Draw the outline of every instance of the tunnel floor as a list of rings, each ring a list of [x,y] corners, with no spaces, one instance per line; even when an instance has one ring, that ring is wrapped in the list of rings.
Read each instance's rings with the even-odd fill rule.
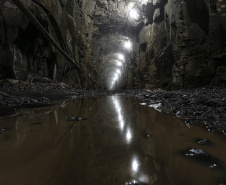
[[[109,96],[82,98],[66,101],[57,106],[26,110],[25,112],[16,116],[2,117],[0,120],[0,157],[1,161],[0,170],[0,184],[14,185],[27,184],[32,185],[49,184],[53,185],[72,184],[82,185],[87,184],[112,185],[137,184],[174,185],[189,184],[198,185],[202,184],[209,185],[226,183],[226,140],[225,136],[216,132],[212,133],[205,129],[197,125],[189,125],[184,123],[184,120],[170,114],[158,111],[139,100],[130,97],[113,95],[115,96]]]

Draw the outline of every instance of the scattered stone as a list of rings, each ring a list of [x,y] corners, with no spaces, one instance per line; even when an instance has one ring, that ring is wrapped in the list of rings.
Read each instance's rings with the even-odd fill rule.
[[[147,103],[146,102],[142,102],[142,103],[139,104],[141,105],[147,105]]]
[[[151,104],[147,106],[150,107],[151,107],[157,110],[160,110],[161,108],[161,103],[156,103],[158,104]]]
[[[154,89],[153,92],[164,92],[166,91],[160,88],[157,89]]]
[[[186,120],[185,124],[189,126],[195,124],[201,125],[211,132],[219,132],[226,135],[226,118],[225,114],[226,110],[226,88],[225,90],[226,84],[211,86],[188,90],[183,90],[160,92],[156,92],[144,90],[144,91],[139,90],[127,91],[123,91],[127,95],[133,97],[138,100],[148,102],[149,106],[155,108],[156,110],[175,114],[181,117],[181,116]]]
[[[12,128],[1,128],[0,130],[0,134],[1,134],[6,131],[10,130]]]
[[[14,84],[19,83],[19,80],[6,78],[7,81]]]
[[[209,146],[214,144],[210,141],[211,140],[204,138],[206,139],[199,139],[201,138],[197,139],[196,138],[196,142],[201,145],[204,145]]]
[[[195,160],[203,164],[205,164],[209,166],[211,168],[221,168],[220,164],[221,164],[218,159],[212,156],[203,150],[201,149],[196,149],[193,148],[189,149],[183,152],[183,154],[184,156],[189,158],[193,160]]]
[[[166,91],[159,89],[155,92],[148,90],[129,90],[115,91],[93,90],[92,91],[77,89],[63,83],[59,83],[55,81],[32,74],[29,76],[28,81],[20,81],[17,83],[11,83],[6,80],[0,80],[0,107],[1,109],[0,116],[14,114],[16,110],[20,109],[21,107],[26,108],[34,107],[47,106],[58,100],[75,98],[92,97],[114,95],[129,96],[138,100],[143,105],[147,104],[150,107],[152,107],[159,111],[176,114],[176,115],[181,116],[186,120],[186,124],[189,126],[193,124],[198,124],[202,121],[201,127],[202,126],[211,132],[219,132],[226,135],[226,118],[225,114],[226,110],[226,95],[225,84],[204,87],[190,90]],[[39,83],[30,82],[34,79],[40,79]]]

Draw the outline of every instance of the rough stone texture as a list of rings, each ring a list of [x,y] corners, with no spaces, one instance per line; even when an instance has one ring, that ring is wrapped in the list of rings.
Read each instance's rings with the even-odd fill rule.
[[[180,88],[192,88],[213,83],[224,82],[224,73],[219,75],[217,71],[218,67],[223,66],[225,67],[225,55],[226,45],[220,48],[212,53],[196,59],[192,60],[195,57],[212,50],[223,44],[225,40],[225,22],[226,18],[225,14],[226,8],[225,10],[226,1],[218,1],[175,0],[171,1],[157,1],[149,2],[146,7],[150,11],[146,15],[148,22],[144,25],[139,34],[139,41],[136,48],[137,64],[136,72],[140,78],[138,79],[142,84],[137,88],[143,87],[150,89],[161,88],[165,89]],[[148,45],[144,51],[141,46],[145,41]],[[156,21],[158,17],[163,17],[163,18]],[[149,21],[153,18],[153,21]]]
[[[84,88],[92,88],[93,82],[89,80],[79,73],[75,66],[67,62],[67,60],[53,47],[49,43],[37,29],[16,6],[9,1],[5,0],[0,2],[0,26],[1,30],[0,39],[0,78],[16,78],[24,81],[30,73],[37,73],[42,76],[44,76],[71,84],[80,84]],[[92,54],[90,49],[90,45],[92,36],[92,26],[90,18],[85,16],[81,8],[82,2],[72,0],[62,1],[54,1],[44,0],[43,2],[55,18],[63,35],[62,35],[68,46],[69,52],[71,57],[74,58],[79,65],[83,67],[84,72],[94,79],[96,79],[95,70],[91,65],[91,60]],[[24,5],[30,9],[30,10],[54,39],[56,42],[60,42],[54,29],[54,26],[48,18],[47,14],[36,4],[31,1],[23,0]]]
[[[73,85],[78,85],[85,89],[97,89],[110,88],[112,79],[117,69],[121,70],[120,79],[115,86],[119,88],[144,88],[151,89],[160,88],[165,89],[192,88],[213,83],[225,83],[225,72],[219,73],[219,69],[225,66],[226,49],[225,45],[210,53],[199,58],[192,59],[216,48],[223,44],[226,36],[226,0],[142,0],[138,2],[134,0],[64,0],[42,0],[45,5],[56,19],[68,48],[70,56],[75,59],[86,75],[97,81],[97,84],[85,77],[54,48],[33,25],[19,9],[8,0],[1,0],[0,5],[0,78],[14,78],[26,81],[28,74],[33,73]],[[48,15],[36,4],[29,0],[22,0],[49,33],[58,43],[62,44]],[[135,9],[139,14],[138,20],[134,20],[129,16],[131,9]],[[123,53],[125,59],[121,67],[117,65],[119,53]],[[129,40],[134,44],[130,50],[124,48],[123,43]]]

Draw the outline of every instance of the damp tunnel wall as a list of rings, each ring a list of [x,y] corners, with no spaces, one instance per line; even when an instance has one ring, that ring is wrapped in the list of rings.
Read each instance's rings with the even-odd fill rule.
[[[10,0],[0,0],[0,79],[13,78],[28,81],[30,74],[42,76],[66,83],[82,89],[148,89],[171,89],[192,88],[215,83],[225,83],[226,69],[225,58],[226,49],[225,45],[226,19],[226,0],[189,0],[130,0],[107,1],[103,0],[61,0],[57,1],[49,0],[39,0],[48,10],[37,4],[37,0],[20,0],[28,8],[53,39],[75,60],[82,72],[72,64],[55,48],[20,10]],[[118,67],[120,71],[116,86],[110,87]],[[117,66],[117,62],[119,54],[123,54],[124,60],[121,66]],[[122,46],[128,39],[133,44],[129,50]],[[131,9],[138,10],[136,19],[130,18]],[[56,30],[58,26],[61,33]]]

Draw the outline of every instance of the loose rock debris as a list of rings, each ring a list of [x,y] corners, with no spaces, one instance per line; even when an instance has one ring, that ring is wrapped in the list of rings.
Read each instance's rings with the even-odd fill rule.
[[[204,87],[188,90],[166,91],[160,91],[154,92],[150,90],[126,90],[120,91],[88,90],[90,91],[78,89],[76,86],[70,86],[66,84],[57,82],[46,78],[36,80],[26,81],[12,80],[8,79],[0,81],[0,116],[4,116],[14,114],[21,108],[30,108],[54,105],[61,100],[79,98],[105,96],[114,95],[125,96],[129,96],[137,99],[142,106],[147,106],[163,112],[172,113],[179,117],[185,119],[185,124],[189,127],[194,124],[200,125],[212,132],[219,132],[226,135],[226,85],[224,84]],[[76,116],[74,121],[77,121]]]

